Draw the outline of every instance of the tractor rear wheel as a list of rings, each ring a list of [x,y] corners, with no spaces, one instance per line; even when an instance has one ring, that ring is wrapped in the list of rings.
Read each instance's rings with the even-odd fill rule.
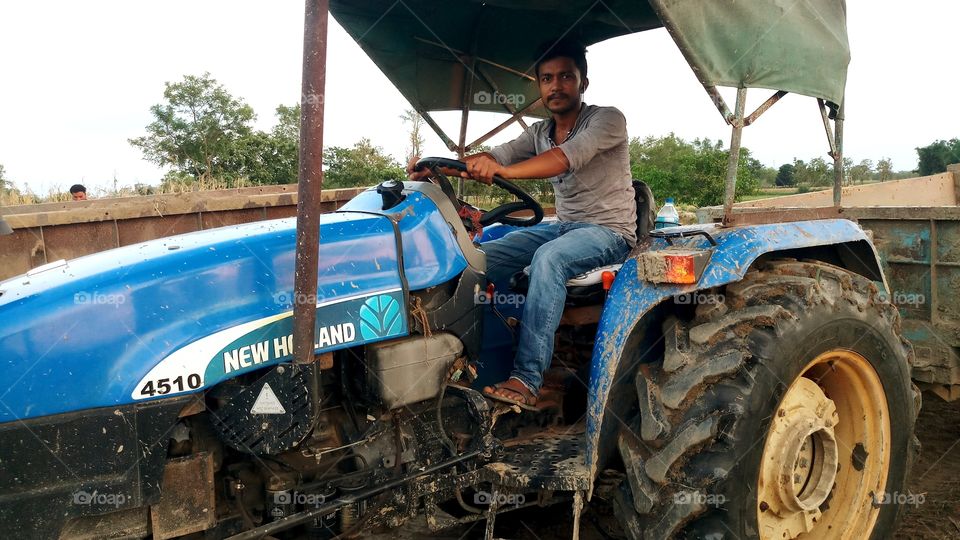
[[[868,279],[825,263],[779,260],[759,265],[742,280],[698,305],[693,321],[685,322],[671,316],[664,324],[665,350],[663,363],[641,365],[635,378],[639,399],[639,429],[620,433],[618,445],[627,473],[613,506],[626,533],[633,538],[654,539],[679,537],[788,539],[879,538],[891,536],[905,498],[907,475],[920,447],[912,433],[921,400],[910,378],[910,345],[901,337],[899,315]]]

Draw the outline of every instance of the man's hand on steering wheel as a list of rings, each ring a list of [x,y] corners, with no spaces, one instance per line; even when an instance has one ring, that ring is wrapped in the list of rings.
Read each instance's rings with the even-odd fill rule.
[[[412,156],[408,162],[406,170],[409,181],[421,181],[426,179],[433,174],[432,170],[429,168],[423,168],[419,170],[416,169],[416,165],[421,158],[418,156]]]
[[[479,182],[488,185],[492,185],[494,176],[497,175],[504,177],[505,168],[489,155],[485,153],[467,157],[464,160],[467,166],[467,171],[460,173],[460,176],[467,178],[472,178]]]
[[[516,201],[504,203],[487,212],[479,219],[480,225],[485,226],[494,223],[524,227],[535,225],[543,219],[543,208],[530,194],[498,174],[490,174],[491,184],[507,191],[516,197]],[[446,170],[452,170],[452,174],[456,176],[469,173],[470,163],[448,158],[436,157],[429,157],[418,160],[412,167],[412,171],[433,170],[432,175],[458,211],[461,205],[447,176]],[[512,217],[511,214],[521,210],[530,210],[534,214],[530,217]],[[473,160],[481,159],[478,157]]]
[[[493,185],[493,175],[501,175],[505,168],[485,153],[465,157],[463,161],[467,167],[467,172],[451,168],[440,168],[441,172],[449,176],[456,176],[475,180],[486,185]],[[420,159],[419,156],[413,156],[408,163],[406,170],[409,180],[414,181],[427,179],[434,174],[432,168],[424,168],[418,171],[416,165]]]

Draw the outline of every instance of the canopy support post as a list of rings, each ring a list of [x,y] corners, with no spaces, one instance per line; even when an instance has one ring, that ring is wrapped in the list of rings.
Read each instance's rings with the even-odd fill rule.
[[[541,98],[538,99],[522,109],[518,111],[514,112],[512,116],[474,141],[467,145],[467,150],[470,150],[485,142],[490,138],[494,136],[507,127],[515,121],[521,124],[526,130],[526,125],[522,120],[523,115],[529,110],[541,103]]]
[[[755,122],[760,116],[768,110],[784,96],[789,92],[780,90],[775,93],[762,104],[744,120],[744,125],[748,126]]]
[[[744,124],[745,107],[747,88],[739,88],[737,91],[737,97],[735,109],[735,114],[732,120],[732,130],[727,171],[725,186],[724,207],[724,223],[727,224],[731,220],[736,189],[736,180],[740,154],[742,133]]]
[[[843,149],[843,130],[845,101],[841,103],[834,121],[835,133],[835,151],[833,156],[834,160],[834,189],[833,198],[834,206],[839,208],[841,206],[842,190],[841,184],[844,176]]]
[[[475,68],[476,64],[476,56],[470,56],[470,66],[464,66],[466,80],[464,83],[464,88],[461,106],[462,111],[458,145],[457,150],[458,159],[462,161],[466,154],[466,138],[470,109],[471,101],[473,97],[473,82],[476,76]],[[458,196],[463,197],[464,191],[464,178],[461,176],[458,180],[458,185],[457,192]],[[476,41],[474,39],[474,46]]]
[[[293,351],[295,364],[304,365],[314,362],[314,339],[316,316],[322,180],[323,133],[327,38],[328,0],[306,0],[305,7],[301,100],[299,168],[298,173],[298,193],[293,314]]]
[[[426,110],[417,110],[417,111],[428,125],[437,134],[448,149],[452,152],[457,152],[457,146],[435,121]]]
[[[317,277],[320,265],[320,210],[323,186],[323,115],[327,74],[327,17],[330,5],[329,0],[306,0],[303,22],[303,63],[300,87],[301,96],[300,115],[300,151],[297,177],[297,239],[293,283],[293,359],[294,369],[314,363],[316,359],[314,352],[314,337],[317,321]],[[318,367],[310,379],[310,408],[313,422],[319,418],[323,398]]]
[[[817,102],[827,137],[829,146],[829,150],[828,154],[834,161],[834,170],[833,203],[835,207],[839,207],[841,203],[842,189],[842,181],[844,176],[842,143],[843,133],[843,105],[842,102],[835,117],[834,122],[833,131],[831,129],[829,116],[825,101],[821,98],[817,98]]]
[[[728,125],[732,125],[733,123],[734,117],[722,96],[716,86],[710,86],[704,85],[704,88],[714,104]]]
[[[828,155],[832,157],[837,153],[837,146],[835,140],[833,131],[831,128],[827,108],[823,99],[818,98],[817,101],[823,123],[828,141],[829,149]]]

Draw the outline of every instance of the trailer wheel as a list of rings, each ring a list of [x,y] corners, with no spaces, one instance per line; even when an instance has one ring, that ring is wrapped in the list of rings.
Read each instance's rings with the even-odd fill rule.
[[[779,260],[763,264],[716,296],[702,295],[693,320],[685,323],[672,316],[664,323],[665,349],[663,364],[641,365],[635,379],[639,400],[639,429],[622,431],[617,442],[627,472],[613,505],[625,532],[632,538],[654,539],[679,537],[788,539],[885,538],[893,534],[901,507],[910,503],[905,482],[920,445],[912,433],[921,398],[910,379],[910,346],[901,336],[898,310],[883,299],[872,281],[826,263]]]

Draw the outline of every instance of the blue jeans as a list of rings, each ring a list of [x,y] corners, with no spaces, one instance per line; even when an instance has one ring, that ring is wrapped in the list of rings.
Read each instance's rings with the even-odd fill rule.
[[[585,223],[551,221],[511,232],[501,238],[481,244],[486,256],[488,281],[502,283],[515,273],[530,265],[530,282],[523,309],[519,342],[511,376],[523,382],[534,394],[538,394],[543,381],[543,373],[551,363],[554,346],[554,337],[564,309],[566,294],[566,280],[598,267],[623,262],[630,248],[622,236],[603,226]]]

